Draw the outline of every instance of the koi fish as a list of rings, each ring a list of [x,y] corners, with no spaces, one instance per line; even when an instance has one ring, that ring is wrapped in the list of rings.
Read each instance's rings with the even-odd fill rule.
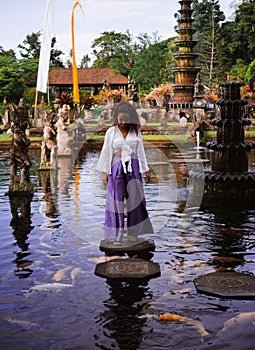
[[[203,337],[210,334],[206,331],[206,330],[201,322],[192,318],[187,317],[179,315],[166,313],[167,314],[161,314],[159,315],[159,319],[163,321],[168,321],[176,323],[182,322],[186,324],[187,326],[191,326],[195,328],[200,334],[202,338],[201,339],[202,343],[203,341]]]
[[[53,280],[57,282],[61,281],[64,277],[66,272],[65,269],[62,269],[58,271],[54,274],[53,279]]]
[[[35,291],[41,292],[43,291],[47,291],[58,290],[66,288],[73,287],[73,285],[72,284],[68,284],[53,282],[55,283],[49,283],[39,284],[34,286],[30,288],[30,291],[34,292]]]
[[[139,315],[139,319],[144,318],[156,318],[161,321],[169,321],[175,323],[184,323],[188,326],[192,326],[193,327],[198,331],[202,338],[201,339],[202,343],[203,341],[203,337],[209,334],[201,322],[192,318],[187,317],[175,314],[165,313],[164,314],[160,314],[157,316],[158,315],[147,314],[140,316]]]
[[[91,261],[98,263],[102,263],[110,261],[117,259],[123,258],[120,256],[105,256],[103,257],[96,257],[91,259]]]
[[[6,319],[7,322],[14,325],[26,330],[37,327],[39,327],[41,326],[37,323],[29,321],[16,319],[12,318],[10,318]]]
[[[159,316],[159,320],[174,322],[176,322],[176,323],[184,321],[184,317],[179,315],[167,313],[163,314],[160,314]]]
[[[246,326],[251,323],[254,325],[255,325],[255,312],[245,312],[247,313],[242,313],[230,319],[225,322],[223,328],[218,332],[216,336],[220,336],[227,331],[233,328],[238,327],[242,327]]]
[[[219,227],[219,229],[227,235],[230,236],[237,238],[243,238],[243,234],[235,230],[227,228],[228,227]]]
[[[78,268],[73,268],[70,274],[72,281],[73,283],[75,279],[78,274],[81,270],[81,268],[77,267]]]
[[[239,258],[231,257],[225,257],[221,256],[223,257],[214,257],[210,260],[221,262],[219,263],[226,263],[230,264],[235,263],[233,264],[237,263],[241,263],[245,261],[244,260]]]

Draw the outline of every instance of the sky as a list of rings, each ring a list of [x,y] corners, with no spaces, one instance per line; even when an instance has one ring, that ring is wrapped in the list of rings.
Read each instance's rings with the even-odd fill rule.
[[[93,59],[91,45],[93,41],[106,31],[112,31],[124,33],[129,30],[130,34],[135,37],[140,33],[147,33],[149,36],[156,32],[161,40],[177,35],[174,29],[177,23],[174,15],[180,8],[179,0],[80,0],[84,14],[78,5],[75,9],[74,15],[75,25],[75,44],[76,60],[78,65],[84,54],[88,54]],[[14,49],[18,56],[20,50],[16,47],[23,42],[27,35],[41,31],[43,34],[45,12],[47,0],[9,0],[1,3],[0,44],[4,50]],[[57,40],[55,47],[66,54],[60,57],[65,61],[68,56],[71,49],[71,20],[72,8],[77,0],[55,0],[53,27],[53,34]],[[222,10],[225,14],[226,18],[230,20],[233,10],[229,4],[230,0],[219,0]]]

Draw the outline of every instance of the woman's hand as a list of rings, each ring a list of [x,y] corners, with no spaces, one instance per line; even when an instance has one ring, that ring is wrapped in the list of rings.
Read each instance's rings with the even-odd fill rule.
[[[146,183],[149,183],[151,179],[151,175],[150,171],[148,171],[144,174],[146,174]]]
[[[104,185],[107,185],[108,180],[108,176],[107,173],[103,172],[102,175],[102,181]]]

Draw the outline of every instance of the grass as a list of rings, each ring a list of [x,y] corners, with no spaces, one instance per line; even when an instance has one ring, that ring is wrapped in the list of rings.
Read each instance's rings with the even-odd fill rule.
[[[9,143],[12,139],[12,133],[3,133],[5,134],[0,134],[0,142],[8,142],[9,140]],[[42,141],[42,137],[35,136],[31,137],[29,135],[28,139],[29,137],[30,141]]]
[[[146,126],[151,127],[161,127],[161,123],[159,122],[148,122],[147,121]],[[98,126],[98,123],[96,122],[92,122],[88,123],[85,123],[84,126],[87,127],[85,126],[89,127],[93,127]],[[168,121],[167,126],[174,126],[179,127],[180,125],[180,123],[178,122],[169,122]],[[105,126],[112,126],[112,123],[105,123],[104,127]],[[188,125],[190,124],[192,123],[188,123]]]
[[[184,134],[178,134],[166,135],[160,134],[158,135],[143,135],[143,140],[148,141],[174,141],[187,142],[188,140],[187,136]],[[203,140],[214,139],[216,138],[216,130],[208,130],[210,131],[205,131],[204,134]],[[12,134],[10,133],[2,133],[4,134],[0,134],[0,142],[10,142],[12,139]],[[104,139],[104,135],[92,135],[87,137],[88,140],[93,141],[103,141]],[[252,129],[250,130],[245,129],[245,137],[251,137],[249,138],[255,137],[255,130]],[[40,142],[42,141],[42,137],[40,136],[29,136],[30,141],[36,141]],[[155,126],[160,125],[160,123],[149,123],[150,126]],[[171,125],[180,125],[177,123],[171,123]]]
[[[187,141],[187,136],[185,135],[170,135],[172,136],[164,135],[143,135],[143,140],[148,141],[172,141],[170,140],[179,141],[183,141],[183,142]],[[104,139],[104,135],[92,135],[88,137],[87,140],[94,141],[103,141]]]

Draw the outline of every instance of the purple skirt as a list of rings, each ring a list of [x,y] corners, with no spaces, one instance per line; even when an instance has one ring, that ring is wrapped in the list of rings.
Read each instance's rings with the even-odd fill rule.
[[[114,155],[112,163],[112,174],[108,175],[108,181],[106,197],[105,224],[105,240],[113,242],[122,240],[124,233],[124,225],[125,215],[127,218],[127,236],[136,236],[143,234],[149,234],[153,233],[153,228],[147,212],[143,186],[142,179],[139,169],[139,163],[137,158],[133,157],[131,158],[132,172],[124,173],[123,166],[121,162],[121,156]]]

